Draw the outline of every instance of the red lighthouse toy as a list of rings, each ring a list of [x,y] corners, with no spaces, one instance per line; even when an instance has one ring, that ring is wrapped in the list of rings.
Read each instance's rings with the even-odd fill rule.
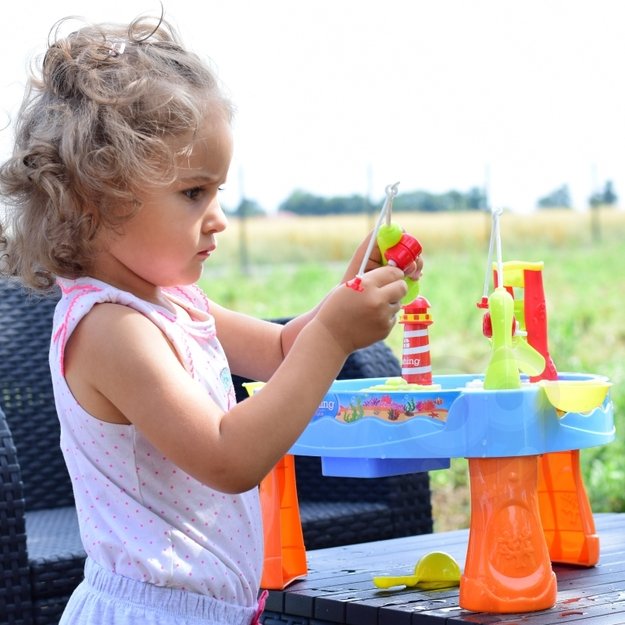
[[[424,385],[432,385],[432,369],[431,365],[428,328],[433,322],[429,311],[430,307],[429,301],[424,296],[419,296],[409,304],[402,307],[403,312],[398,322],[404,324],[402,361],[402,377],[409,383]]]

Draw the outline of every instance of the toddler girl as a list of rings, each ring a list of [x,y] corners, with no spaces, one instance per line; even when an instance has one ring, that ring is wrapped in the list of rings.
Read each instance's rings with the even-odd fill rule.
[[[8,214],[0,235],[3,273],[43,292],[57,283],[62,294],[55,313],[50,354],[55,399],[61,426],[61,446],[72,479],[81,535],[87,555],[85,578],[71,598],[61,621],[62,625],[112,623],[247,625],[257,621],[263,543],[257,484],[301,434],[350,352],[387,336],[406,290],[403,271],[371,260],[359,291],[339,285],[313,310],[281,326],[235,313],[211,301],[194,285],[227,223],[217,198],[230,166],[232,108],[209,67],[185,48],[167,22],[142,18],[127,26],[101,25],[84,27],[48,45],[39,76],[32,78],[17,123],[14,155],[0,168],[0,183]],[[259,393],[237,405],[230,373],[268,382]],[[362,242],[344,277],[353,278],[367,244]],[[421,266],[412,265],[409,274],[417,279]]]

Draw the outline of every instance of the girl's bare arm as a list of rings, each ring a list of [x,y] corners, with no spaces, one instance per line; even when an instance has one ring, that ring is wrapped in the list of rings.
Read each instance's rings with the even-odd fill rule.
[[[366,274],[362,293],[340,285],[326,299],[309,322],[299,332],[282,361],[281,331],[276,332],[270,324],[254,324],[246,330],[236,322],[226,333],[238,328],[240,339],[226,339],[228,350],[236,349],[235,361],[239,362],[246,358],[266,358],[275,372],[262,390],[253,397],[225,412],[211,401],[201,386],[184,370],[171,346],[156,326],[138,312],[116,304],[103,304],[95,307],[81,322],[70,339],[66,351],[66,376],[73,393],[86,410],[101,420],[133,424],[169,459],[199,480],[223,492],[243,492],[257,484],[300,435],[350,353],[386,336],[393,325],[393,317],[405,292],[402,271],[386,267]]]

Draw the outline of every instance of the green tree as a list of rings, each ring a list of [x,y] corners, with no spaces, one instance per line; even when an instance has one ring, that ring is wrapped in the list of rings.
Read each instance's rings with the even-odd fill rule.
[[[327,214],[359,214],[365,212],[371,212],[368,201],[360,195],[354,194],[354,195],[343,197],[333,197],[326,200],[324,208]]]
[[[280,204],[278,211],[292,213],[298,215],[324,215],[324,199],[320,197],[301,190],[295,190],[285,201]]]
[[[466,202],[468,210],[484,210],[488,207],[488,203],[485,191],[478,187],[472,187],[466,195]]]
[[[608,180],[605,184],[602,192],[593,193],[589,199],[589,203],[591,207],[604,206],[613,206],[618,202],[618,197],[614,190],[612,181]]]
[[[551,192],[551,193],[539,199],[537,203],[537,207],[545,209],[558,208],[571,208],[571,200],[568,185],[565,184]]]
[[[235,215],[241,218],[244,218],[256,216],[265,216],[266,213],[259,203],[254,200],[244,199],[239,203],[237,208],[234,212]]]
[[[472,188],[467,193],[456,190],[452,190],[438,194],[420,190],[398,194],[393,203],[393,211],[402,212],[422,211],[427,212],[446,212],[472,210],[481,210],[486,206],[487,202],[484,192],[478,188]],[[298,215],[315,215],[376,213],[381,207],[382,203],[372,204],[369,199],[358,194],[325,198],[311,194],[297,189],[279,207],[279,212],[287,212]]]

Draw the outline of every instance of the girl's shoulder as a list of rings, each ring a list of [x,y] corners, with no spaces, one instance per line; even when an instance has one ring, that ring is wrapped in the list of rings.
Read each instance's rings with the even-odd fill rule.
[[[155,304],[145,301],[131,293],[122,290],[99,280],[87,277],[75,279],[57,279],[61,294],[55,310],[53,328],[52,345],[57,347],[60,354],[63,354],[67,341],[79,324],[87,317],[92,317],[97,307],[97,320],[102,323],[112,316],[114,321],[120,314],[124,315],[138,313],[149,320],[168,336],[174,331],[176,318],[175,314],[168,310]],[[114,306],[95,306],[103,304],[111,304]]]
[[[138,309],[160,309],[158,305],[147,302],[129,292],[120,289],[102,281],[88,277],[74,279],[68,279],[60,278],[56,280],[61,292],[60,308],[72,309],[78,306],[82,308],[86,307],[90,308],[97,304],[107,302],[121,304]],[[169,298],[183,305],[208,313],[210,307],[209,300],[201,289],[196,285],[188,285],[184,286],[168,287],[161,289]]]
[[[57,279],[57,283],[60,289],[61,297],[57,305],[57,316],[68,316],[74,318],[79,318],[85,315],[97,304],[111,303],[127,306],[145,314],[158,310],[159,306],[146,301],[135,295],[104,282],[90,277],[74,279]]]

